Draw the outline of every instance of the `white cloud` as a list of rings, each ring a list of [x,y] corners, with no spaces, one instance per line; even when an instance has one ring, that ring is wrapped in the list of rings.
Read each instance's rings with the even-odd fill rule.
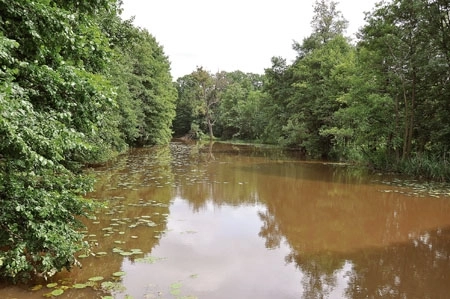
[[[239,70],[246,72],[262,73],[264,69],[270,67],[270,59],[274,56],[282,56],[290,61],[295,58],[295,53],[291,47],[293,40],[300,41],[311,33],[310,24],[312,13],[313,0],[230,0],[226,1],[208,0],[124,0],[124,18],[135,16],[135,25],[148,29],[163,47],[171,62],[173,79],[195,71],[196,66],[202,66],[213,72],[220,70],[230,71]],[[376,0],[359,1],[356,6],[354,0],[341,0],[339,8],[350,22],[349,33],[353,34],[363,23],[363,11],[371,10]]]

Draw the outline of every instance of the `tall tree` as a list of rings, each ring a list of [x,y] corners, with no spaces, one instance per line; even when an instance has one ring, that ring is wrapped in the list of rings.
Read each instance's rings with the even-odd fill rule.
[[[315,14],[311,23],[313,28],[312,34],[303,40],[302,44],[294,43],[294,48],[299,52],[296,61],[290,66],[283,65],[279,59],[272,60],[275,64],[272,70],[266,71],[267,83],[266,89],[271,97],[273,102],[272,107],[277,107],[273,112],[273,122],[277,124],[271,128],[279,127],[274,135],[278,134],[277,141],[284,145],[302,148],[307,153],[316,157],[328,157],[332,148],[333,137],[329,135],[321,133],[332,125],[332,115],[339,108],[339,104],[336,100],[348,87],[348,82],[338,79],[346,67],[351,66],[352,48],[343,34],[347,23],[338,10],[335,2],[322,0],[315,2],[314,10]]]
[[[139,124],[139,133],[138,144],[163,144],[169,142],[172,135],[171,125],[175,115],[176,90],[172,82],[172,78],[170,74],[170,65],[168,59],[164,54],[162,47],[158,44],[153,36],[147,30],[139,30],[139,39],[133,49],[132,73],[135,79],[129,85],[129,91],[132,93],[134,100],[140,102],[143,116]]]
[[[190,118],[191,122],[190,128],[196,131],[200,129],[202,124],[199,122],[203,122],[211,141],[214,137],[214,131],[213,127],[217,120],[216,111],[221,98],[221,92],[226,84],[226,79],[225,72],[218,73],[214,75],[200,67],[197,67],[196,71],[178,80],[178,89],[179,93],[178,112],[182,108],[184,109],[185,121]],[[174,123],[181,123],[181,118],[177,118]],[[192,115],[187,118],[186,113]]]
[[[408,160],[417,153],[433,148],[444,154],[449,143],[440,137],[448,135],[449,122],[442,117],[442,111],[448,112],[449,73],[448,52],[445,40],[448,35],[443,20],[448,19],[448,4],[447,8],[447,17],[445,17],[445,9],[437,2],[430,2],[422,0],[408,1],[397,0],[379,7],[368,18],[369,24],[362,29],[362,39],[360,46],[370,51],[377,59],[372,61],[368,67],[374,67],[381,64],[384,68],[384,73],[379,75],[384,77],[386,89],[393,100],[396,108],[395,118],[391,121],[397,125],[396,135],[402,146],[396,148],[397,159]]]
[[[178,93],[176,108],[176,116],[173,122],[173,127],[175,136],[183,136],[189,133],[195,138],[198,138],[197,134],[199,134],[200,124],[203,120],[202,111],[201,107],[202,103],[197,96],[199,86],[194,78],[189,74],[177,79],[176,86]]]
[[[303,40],[302,45],[295,41],[293,47],[298,53],[300,58],[305,55],[336,37],[340,35],[344,35],[348,25],[348,21],[344,17],[337,7],[339,3],[331,0],[316,0],[313,7],[314,16],[311,22],[312,34]]]
[[[263,131],[262,120],[262,108],[261,104],[263,79],[261,75],[252,74],[248,73],[246,74],[240,71],[237,71],[226,74],[227,79],[227,83],[221,94],[221,99],[218,111],[218,122],[217,126],[220,132],[220,136],[225,139],[235,138],[252,140],[258,139]]]
[[[290,65],[287,64],[286,60],[280,57],[272,57],[272,67],[265,70],[265,81],[263,86],[263,90],[267,96],[263,98],[263,109],[267,119],[266,124],[262,138],[266,143],[282,143],[285,138],[285,134],[283,134],[283,126],[287,123],[290,113],[288,106],[288,100],[292,97],[294,90],[292,86],[293,80],[293,71]]]

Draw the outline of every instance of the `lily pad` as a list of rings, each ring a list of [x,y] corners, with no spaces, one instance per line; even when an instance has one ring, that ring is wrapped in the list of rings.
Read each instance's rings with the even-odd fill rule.
[[[102,289],[106,291],[125,291],[126,288],[120,283],[117,282],[105,281],[101,283],[101,285]]]
[[[87,280],[94,282],[97,281],[100,281],[104,279],[104,277],[100,276],[95,276],[97,277],[92,277]]]
[[[125,275],[126,273],[123,271],[118,271],[120,272],[116,272],[112,274],[114,277],[120,277]]]
[[[57,289],[53,290],[50,294],[53,296],[59,296],[63,294],[64,292],[64,290],[60,289]]]
[[[37,285],[33,287],[32,286],[31,291],[37,291],[41,289],[42,289],[43,286],[41,285]]]
[[[180,289],[182,285],[181,283],[177,282],[178,283],[174,283],[170,285],[170,293],[175,296],[176,296],[180,295],[181,291]]]
[[[85,284],[81,284],[77,283],[79,284],[74,284],[72,287],[76,289],[82,289],[87,287],[89,285]]]
[[[50,283],[45,286],[48,288],[53,288],[57,286],[59,284],[57,283]]]
[[[164,258],[160,258],[151,256],[148,256],[144,258],[139,258],[135,259],[135,262],[138,262],[151,264],[155,263],[155,262],[163,259]]]

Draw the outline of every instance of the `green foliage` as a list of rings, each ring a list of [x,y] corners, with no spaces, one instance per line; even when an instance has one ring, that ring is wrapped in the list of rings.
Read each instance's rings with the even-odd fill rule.
[[[423,154],[417,154],[404,161],[400,163],[395,165],[396,169],[395,170],[405,174],[420,178],[429,179],[436,181],[448,181],[448,178],[450,178],[450,162],[447,157],[438,156],[434,156],[430,153],[425,153]]]
[[[226,139],[237,138],[237,139],[252,140],[258,139],[263,130],[261,122],[261,118],[262,109],[261,105],[262,93],[262,76],[253,74],[245,74],[239,71],[226,74],[227,80],[227,84],[222,90],[220,104],[218,110],[218,117],[217,130],[221,132],[221,137]]]
[[[287,65],[286,60],[279,57],[274,57],[272,60],[272,67],[265,70],[265,79],[263,87],[263,90],[267,96],[263,97],[262,101],[263,113],[266,119],[266,125],[261,139],[266,143],[277,144],[286,137],[283,131],[283,126],[287,124],[290,113],[288,106],[288,100],[293,96],[294,90],[292,86],[293,78],[293,72],[291,67]]]
[[[269,121],[262,139],[268,142],[301,149],[311,156],[326,158],[334,154],[333,145],[337,140],[334,135],[336,133],[343,134],[333,129],[334,121],[333,115],[341,106],[337,99],[347,92],[351,84],[348,78],[353,73],[354,59],[354,49],[342,35],[348,23],[337,9],[337,3],[330,1],[316,1],[314,8],[315,14],[312,21],[313,33],[308,37],[304,39],[302,44],[295,43],[294,48],[299,53],[296,61],[291,65],[287,65],[283,59],[277,58],[272,59],[272,68],[266,70],[266,79],[264,89],[267,93],[269,102],[264,104],[265,114]]]
[[[174,128],[181,135],[189,131],[192,127],[206,129],[202,120],[207,115],[208,91],[212,94],[209,98],[219,98],[220,104],[209,111],[216,124],[214,132],[224,138],[257,139],[263,142],[299,148],[312,157],[355,161],[364,163],[379,169],[394,170],[442,179],[447,176],[431,166],[449,156],[450,146],[449,98],[450,56],[449,18],[450,6],[446,1],[427,1],[423,0],[382,2],[366,17],[367,23],[360,31],[358,44],[353,45],[343,36],[347,23],[334,1],[318,0],[315,4],[311,35],[293,46],[298,55],[295,61],[289,66],[283,58],[273,57],[271,68],[266,69],[265,75],[255,81],[241,72],[226,73],[218,88],[213,88],[212,80],[203,80],[199,70],[178,80],[179,97]],[[406,169],[417,169],[417,173]]]
[[[303,40],[302,44],[295,42],[293,47],[298,53],[300,58],[319,48],[333,39],[338,36],[343,35],[348,26],[348,22],[337,8],[338,3],[330,0],[316,0],[314,4],[314,14],[311,23],[313,33]]]
[[[175,114],[176,90],[172,83],[172,78],[170,74],[170,66],[166,56],[164,55],[162,47],[158,45],[154,37],[144,30],[139,32],[140,39],[133,52],[133,72],[136,80],[130,84],[129,88],[132,93],[135,100],[140,99],[142,112],[144,117],[139,125],[139,137],[138,142],[141,144],[163,144],[169,142],[172,135],[171,127]]]
[[[195,129],[199,128],[203,133],[207,131],[211,140],[214,136],[213,127],[217,120],[217,107],[221,100],[221,93],[223,89],[227,84],[224,72],[213,75],[199,66],[196,71],[177,80],[178,99],[177,104],[177,116],[174,120],[175,131],[178,136],[186,133],[198,135]]]
[[[82,235],[76,231],[81,226],[76,216],[83,215],[91,208],[91,202],[81,198],[83,194],[91,189],[91,181],[65,168],[62,163],[67,153],[76,149],[89,150],[84,143],[82,134],[67,128],[53,114],[35,111],[20,87],[8,81],[0,86],[0,169],[0,197],[2,201],[2,209],[0,215],[0,247],[2,251],[0,255],[3,264],[0,268],[0,276],[16,279],[28,278],[30,274],[50,276],[64,268],[69,268],[76,262],[73,256],[82,246],[81,240]]]
[[[0,1],[0,127],[0,199],[2,203],[0,214],[0,277],[17,281],[38,276],[48,277],[63,269],[79,264],[73,255],[86,245],[82,241],[80,217],[86,216],[94,204],[83,196],[92,189],[93,182],[81,172],[84,163],[99,163],[107,160],[139,139],[146,143],[163,143],[168,141],[171,135],[170,127],[174,112],[175,89],[172,84],[167,60],[162,49],[148,32],[133,27],[130,22],[121,20],[115,1],[109,0],[87,1]],[[111,58],[119,58],[118,62],[111,63]]]
[[[145,30],[133,27],[128,21],[123,21],[117,16],[103,18],[103,25],[114,42],[114,58],[111,62],[108,72],[109,79],[116,85],[118,110],[115,117],[118,121],[118,125],[127,143],[132,145],[161,144],[167,143],[172,136],[172,121],[175,116],[176,89],[172,82],[172,78],[170,74],[170,65],[161,47],[150,33]]]
[[[439,156],[446,156],[449,148],[449,120],[442,115],[448,114],[449,76],[449,55],[446,39],[448,35],[448,14],[450,7],[448,3],[421,1],[397,1],[379,5],[368,17],[368,23],[363,29],[359,45],[361,78],[373,85],[368,95],[373,99],[383,99],[383,101],[376,100],[371,104],[374,121],[372,125],[373,134],[360,136],[367,142],[374,142],[369,148],[365,148],[367,154],[379,156],[381,150],[387,164],[375,163],[375,166],[383,168],[406,164],[419,167],[419,163],[409,161],[417,161],[417,157],[434,157],[426,161],[432,160]],[[360,104],[354,101],[350,105],[355,108]],[[353,91],[357,91],[359,85],[354,85]]]

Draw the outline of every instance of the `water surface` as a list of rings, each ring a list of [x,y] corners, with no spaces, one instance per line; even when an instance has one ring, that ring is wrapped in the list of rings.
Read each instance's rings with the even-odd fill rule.
[[[371,174],[343,165],[299,160],[295,154],[274,149],[216,143],[212,145],[173,143],[166,147],[136,149],[104,167],[93,170],[98,179],[95,193],[89,195],[107,204],[87,224],[86,240],[95,246],[87,258],[80,258],[84,268],[60,274],[53,279],[66,289],[61,298],[101,298],[109,295],[115,298],[405,298],[447,298],[450,293],[450,190],[392,177]],[[42,290],[31,292],[28,286],[18,287],[4,286],[0,291],[0,298],[40,298],[51,290],[44,286]],[[95,276],[102,276],[102,280],[82,289],[72,289],[74,283],[85,283]]]

